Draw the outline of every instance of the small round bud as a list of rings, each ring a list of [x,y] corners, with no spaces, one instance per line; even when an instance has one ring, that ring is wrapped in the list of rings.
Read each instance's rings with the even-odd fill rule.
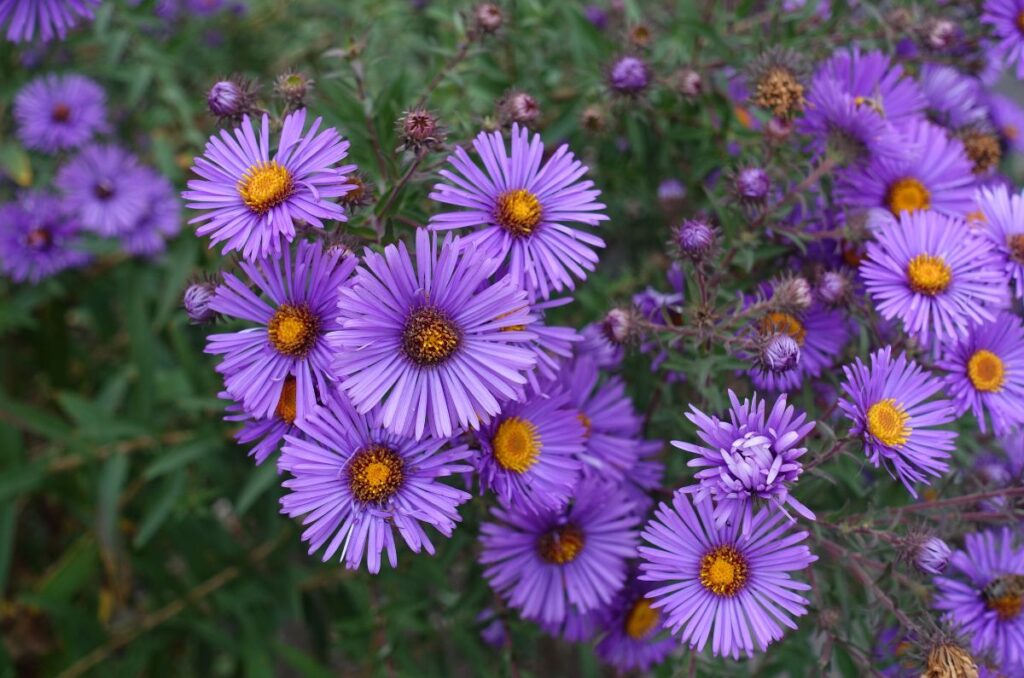
[[[313,81],[309,78],[302,74],[297,72],[289,72],[279,76],[275,82],[275,91],[279,97],[289,104],[293,108],[298,108],[302,106],[313,85]]]
[[[685,186],[678,179],[670,178],[662,181],[659,185],[657,191],[657,195],[660,206],[666,212],[671,214],[678,211],[683,205],[687,194]]]
[[[774,308],[790,311],[806,311],[811,305],[813,300],[811,287],[807,280],[802,277],[796,276],[783,278],[774,284],[771,301]]]
[[[941,18],[932,20],[927,24],[925,36],[926,42],[931,49],[938,51],[943,51],[948,49],[956,43],[958,39],[959,30],[957,25],[953,21]]]
[[[921,678],[978,678],[980,674],[977,665],[970,654],[957,644],[950,642],[945,642],[933,646],[928,655],[926,665],[926,670],[921,674]]]
[[[607,122],[607,117],[604,110],[600,105],[588,105],[584,110],[581,116],[581,123],[583,128],[593,133],[601,132],[605,129]]]
[[[245,95],[238,83],[230,80],[226,80],[215,83],[207,95],[207,101],[210,112],[217,117],[228,118],[240,115],[243,111],[243,106]]]
[[[346,177],[346,183],[352,187],[338,200],[341,204],[350,209],[363,206],[370,203],[373,198],[373,188],[363,174],[357,171]]]
[[[756,167],[749,167],[740,170],[736,175],[734,184],[736,192],[742,200],[750,202],[762,202],[767,198],[771,185],[768,175],[763,169]]]
[[[774,117],[770,119],[765,128],[765,133],[768,138],[773,141],[778,142],[784,141],[788,139],[792,133],[793,129],[793,124],[791,120],[782,119]]]
[[[642,49],[646,48],[650,45],[652,38],[652,34],[649,26],[641,23],[631,27],[628,32],[628,40],[633,46]]]
[[[772,335],[766,339],[758,357],[759,366],[764,370],[776,374],[780,374],[793,369],[799,364],[801,356],[801,349],[796,340],[784,332]]]
[[[840,305],[848,301],[851,291],[851,285],[847,276],[840,272],[834,271],[827,271],[821,275],[817,287],[817,292],[822,301],[829,305],[835,306]]]
[[[695,98],[701,95],[704,90],[703,78],[699,72],[690,68],[683,68],[676,73],[674,77],[674,83],[676,90],[686,98]]]
[[[651,72],[644,60],[636,56],[625,56],[618,59],[612,66],[609,72],[609,84],[616,93],[633,96],[640,94],[649,86],[651,78]]]
[[[502,11],[495,3],[482,3],[474,8],[473,13],[474,26],[479,34],[494,34],[502,27],[504,19]]]
[[[704,219],[698,218],[694,219],[686,219],[673,230],[674,244],[682,256],[690,258],[696,261],[704,258],[712,249],[715,243],[716,235],[715,229]]]
[[[191,324],[204,324],[212,321],[219,315],[209,307],[218,286],[214,281],[204,280],[191,283],[183,293],[182,303]]]
[[[913,556],[913,564],[922,572],[928,574],[942,574],[951,556],[951,549],[943,540],[937,537],[928,537],[916,546]]]
[[[605,336],[612,344],[621,345],[628,343],[636,334],[637,330],[634,315],[630,311],[625,309],[616,308],[609,311],[602,322],[601,328]]]
[[[498,103],[497,110],[499,120],[503,126],[508,126],[515,122],[529,127],[536,123],[540,116],[540,108],[535,98],[526,92],[519,90],[513,90],[504,96]]]
[[[404,113],[397,122],[397,129],[402,142],[401,148],[417,151],[421,149],[433,150],[443,144],[447,136],[447,131],[440,123],[437,117],[425,109],[417,108]]]

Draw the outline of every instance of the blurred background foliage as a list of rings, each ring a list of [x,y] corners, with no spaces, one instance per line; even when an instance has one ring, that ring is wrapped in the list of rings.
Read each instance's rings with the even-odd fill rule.
[[[6,675],[228,676],[301,675],[601,675],[592,650],[555,641],[509,615],[509,639],[501,649],[481,642],[478,612],[496,603],[476,563],[476,528],[488,508],[482,499],[463,507],[464,524],[434,557],[401,557],[399,567],[374,577],[306,556],[296,524],[278,515],[279,486],[273,464],[255,468],[225,422],[212,360],[202,352],[207,330],[190,326],[178,303],[188,277],[222,262],[186,229],[158,260],[131,259],[99,244],[97,264],[29,287],[0,282],[0,582],[2,586],[0,672]],[[469,4],[452,0],[412,3],[407,0],[251,0],[243,10],[160,19],[151,2],[104,1],[94,24],[45,49],[0,45],[0,191],[6,199],[20,186],[46,186],[60,160],[26,154],[13,137],[9,103],[26,81],[48,70],[81,72],[105,86],[118,137],[180,186],[216,122],[206,113],[205,92],[214,81],[235,73],[259,80],[269,105],[273,77],[297,69],[316,81],[309,107],[352,140],[351,156],[373,183],[378,201],[356,213],[346,230],[371,237],[377,224],[399,237],[430,216],[427,193],[446,154],[434,152],[395,200],[387,197],[410,162],[397,148],[395,121],[449,65],[427,103],[449,129],[449,143],[464,143],[496,122],[495,102],[513,87],[529,92],[541,104],[540,128],[549,144],[565,139],[589,165],[611,214],[601,266],[555,320],[580,327],[650,283],[665,290],[666,242],[672,218],[701,209],[716,213],[736,254],[721,302],[779,270],[780,245],[766,246],[747,231],[746,219],[708,187],[707,177],[748,157],[797,182],[808,170],[806,159],[764,143],[734,110],[721,67],[742,66],[769,45],[792,44],[811,61],[858,36],[886,49],[896,37],[878,16],[868,35],[850,36],[842,2],[829,22],[808,23],[810,10],[784,14],[755,2],[625,1],[601,31],[585,19],[581,2],[509,0],[503,5],[507,23],[496,35],[466,43]],[[643,356],[631,356],[624,371],[639,410],[650,412],[650,437],[681,438],[693,431],[680,415],[687,401],[721,410],[726,384],[747,390],[733,374],[742,365],[718,347],[702,355],[673,355],[667,367],[687,373],[688,383],[666,389]],[[882,612],[862,609],[862,594],[842,570],[816,571],[814,606],[862,611],[850,618],[825,672],[859,676],[851,655],[870,647]],[[699,675],[815,675],[822,641],[812,615],[783,643],[743,665],[699,659]],[[815,509],[857,512],[908,500],[896,483],[869,484],[859,464],[844,459],[829,478],[811,478],[805,491]],[[642,99],[614,99],[604,77],[613,58],[642,50],[661,83]],[[706,73],[706,94],[688,101],[671,87],[670,76],[685,64]],[[656,188],[667,177],[682,180],[688,197],[666,213]],[[689,654],[682,652],[658,672],[669,675],[695,670]],[[666,454],[671,488],[685,475],[680,455]],[[831,445],[826,426],[817,432],[813,447]]]

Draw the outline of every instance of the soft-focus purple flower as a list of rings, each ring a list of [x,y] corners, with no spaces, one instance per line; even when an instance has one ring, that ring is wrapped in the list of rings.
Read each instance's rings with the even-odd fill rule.
[[[90,257],[83,247],[79,220],[74,214],[65,212],[61,199],[45,193],[33,191],[21,193],[15,201],[0,205],[0,271],[16,282],[29,282],[34,284],[63,270],[81,266],[88,262]]]
[[[984,218],[980,220],[981,226],[978,232],[992,244],[1000,260],[1004,282],[1009,283],[1018,299],[1024,299],[1024,192],[1012,194],[1004,185],[991,188],[981,189],[977,195],[978,206]]]
[[[26,147],[52,154],[61,150],[76,148],[91,140],[96,133],[106,131],[108,127],[106,118],[105,93],[99,85],[90,79],[76,74],[59,75],[51,73],[34,79],[22,88],[15,97],[14,110],[18,137]]]
[[[935,429],[953,421],[955,416],[951,400],[931,399],[942,390],[942,382],[901,353],[894,360],[891,345],[873,352],[869,367],[857,358],[855,364],[844,366],[845,381],[841,384],[846,397],[839,400],[839,407],[852,423],[851,434],[863,438],[867,458],[874,466],[885,465],[890,474],[899,479],[913,496],[917,496],[916,483],[927,483],[927,476],[938,477],[948,469],[947,459],[954,446],[956,431]]]
[[[591,323],[583,327],[580,333],[583,339],[575,348],[575,355],[592,360],[602,369],[616,369],[620,367],[624,358],[625,350],[622,345],[611,342],[602,328],[602,323]]]
[[[945,215],[962,218],[973,209],[973,194],[975,186],[973,167],[960,140],[948,137],[944,129],[922,119],[911,121],[904,131],[904,153],[898,158],[875,157],[865,164],[844,169],[837,174],[836,198],[849,208],[884,209],[897,216],[904,212],[929,209]]]
[[[150,198],[157,175],[140,164],[136,157],[118,146],[108,145],[91,145],[84,148],[58,171],[55,184],[64,195],[66,209],[78,216],[84,228],[107,237],[120,235],[129,231],[136,225],[150,206]]]
[[[994,312],[1008,303],[1007,287],[998,256],[989,242],[971,232],[962,220],[931,211],[900,214],[899,222],[893,221],[875,232],[876,241],[867,245],[867,261],[861,264],[859,273],[879,313],[887,319],[899,318],[907,332],[926,342],[932,337],[942,342],[965,336],[971,326],[994,319]]]
[[[661,181],[658,186],[657,191],[657,196],[660,206],[667,212],[671,213],[679,209],[684,202],[687,195],[686,187],[679,179],[673,178],[669,178]]]
[[[855,48],[839,50],[818,68],[812,82],[822,82],[826,79],[831,79],[848,95],[852,98],[855,105],[872,111],[900,129],[921,116],[927,103],[917,83],[911,77],[904,77],[902,66],[892,63],[891,58],[878,50],[865,52]]]
[[[777,311],[766,314],[758,323],[755,330],[765,342],[774,334],[783,334],[795,340],[800,349],[799,361],[788,369],[777,371],[766,369],[766,365],[760,364],[750,371],[751,380],[758,389],[776,392],[797,390],[809,379],[815,379],[832,366],[850,338],[849,324],[841,311],[827,308],[819,303],[814,303],[806,313],[794,314]]]
[[[603,30],[607,27],[608,19],[607,12],[601,7],[597,5],[591,4],[584,7],[583,12],[585,17],[593,26],[599,30]]]
[[[947,566],[951,553],[951,549],[942,539],[933,536],[925,539],[915,547],[913,558],[914,565],[921,571],[928,574],[941,574]]]
[[[990,24],[998,41],[991,48],[992,59],[1002,61],[1007,65],[1014,67],[1017,79],[1024,78],[1024,17],[1024,0],[985,0],[980,22]]]
[[[480,638],[488,645],[495,648],[503,648],[508,638],[508,632],[505,624],[503,620],[499,618],[493,608],[486,608],[479,613],[476,618],[476,622],[484,627],[480,631]]]
[[[906,151],[906,145],[896,127],[873,107],[875,100],[853,95],[828,73],[819,73],[812,82],[808,96],[806,113],[798,123],[800,132],[811,136],[813,149],[821,154],[830,147],[852,155],[852,160],[863,163],[875,158],[898,160]]]
[[[300,242],[296,253],[264,258],[257,262],[240,262],[242,271],[264,296],[260,296],[235,275],[226,272],[209,308],[226,317],[242,319],[255,325],[241,331],[208,336],[206,353],[225,356],[216,370],[225,376],[225,389],[256,418],[269,418],[278,406],[287,376],[296,378],[297,419],[301,420],[327,393],[332,381],[329,371],[331,355],[326,339],[327,332],[340,326],[336,318],[337,289],[349,277],[356,265],[355,256],[344,257],[337,251],[325,252],[319,243]]]
[[[802,542],[809,536],[807,532],[789,532],[782,512],[769,508],[762,509],[753,517],[749,532],[743,534],[737,521],[720,527],[716,524],[711,502],[692,504],[689,495],[676,491],[671,504],[661,503],[641,535],[650,545],[640,545],[640,580],[658,583],[646,596],[664,617],[662,624],[694,650],[702,651],[711,638],[713,655],[739,658],[742,653],[749,656],[783,637],[783,626],[796,629],[793,618],[806,614],[808,602],[799,592],[809,590],[809,586],[792,578],[790,572],[802,570],[817,559]]]
[[[41,40],[46,43],[55,38],[64,40],[68,32],[82,20],[93,20],[95,8],[100,4],[101,0],[0,0],[0,30],[6,25],[6,38],[13,43],[33,41],[38,31]]]
[[[814,429],[815,421],[806,421],[806,414],[789,405],[785,395],[779,396],[770,410],[766,410],[767,400],[754,397],[740,401],[731,389],[728,393],[731,405],[728,421],[707,415],[691,404],[686,417],[697,427],[700,444],[674,440],[671,445],[697,457],[688,461],[687,466],[699,469],[694,477],[698,484],[682,488],[682,492],[693,493],[695,503],[701,504],[713,502],[715,525],[720,528],[728,523],[739,525],[745,535],[751,531],[756,504],[767,503],[773,511],[780,511],[793,520],[786,510],[787,506],[803,517],[813,520],[815,514],[790,494],[790,488],[803,472],[799,459],[807,450],[799,444]]]
[[[503,260],[514,280],[533,294],[548,299],[553,292],[575,288],[574,278],[583,279],[595,268],[598,258],[593,249],[604,247],[603,240],[585,231],[565,225],[574,222],[592,227],[609,218],[602,211],[606,206],[596,201],[600,193],[589,180],[579,180],[588,170],[563,144],[543,163],[544,146],[539,134],[531,136],[529,130],[514,123],[511,133],[511,152],[507,149],[500,132],[479,134],[472,143],[485,167],[483,171],[460,146],[448,160],[454,170],[442,169],[441,174],[448,183],[437,183],[429,196],[437,202],[467,209],[436,214],[430,219],[430,228],[434,231],[469,228],[475,230],[463,239],[463,246],[477,245],[480,250]]]
[[[502,402],[517,397],[537,359],[529,344],[538,337],[529,328],[535,321],[525,294],[508,274],[488,285],[495,263],[472,245],[465,247],[456,239],[446,239],[438,251],[437,236],[418,228],[416,235],[415,265],[404,242],[387,246],[382,254],[367,249],[353,281],[339,292],[337,328],[328,337],[334,352],[333,367],[345,391],[362,414],[382,404],[382,423],[390,430],[419,439],[428,434],[445,438],[460,430],[477,429],[500,411]]]
[[[594,613],[601,637],[595,649],[600,658],[620,671],[648,671],[652,666],[661,662],[679,645],[667,632],[662,612],[654,608],[651,601],[643,595],[652,588],[651,584],[631,578],[610,604]]]
[[[434,547],[423,525],[429,525],[448,538],[460,520],[457,508],[471,496],[438,480],[470,469],[463,462],[472,452],[464,445],[452,445],[441,439],[414,440],[388,432],[380,426],[379,411],[360,415],[340,393],[326,406],[318,408],[298,423],[304,438],[288,434],[277,466],[294,477],[282,483],[290,492],[281,498],[282,512],[292,517],[304,516],[302,540],[308,542],[310,555],[324,547],[322,558],[326,562],[336,554],[348,569],[359,569],[364,561],[369,572],[378,573],[385,550],[391,567],[397,567],[396,532],[412,551],[434,554]]]
[[[1013,99],[995,92],[987,92],[986,99],[990,122],[998,132],[1002,140],[1012,149],[1017,152],[1024,152],[1024,109]]]
[[[226,408],[225,421],[242,422],[242,426],[234,435],[235,442],[243,446],[252,445],[249,454],[257,465],[261,464],[273,454],[279,450],[286,434],[300,435],[295,425],[297,413],[297,396],[296,379],[289,375],[284,381],[278,402],[272,414],[263,418],[252,417],[240,404],[235,403],[230,393],[224,392],[218,395],[230,403]]]
[[[1009,312],[1001,312],[991,322],[973,327],[966,337],[956,343],[945,345],[937,366],[949,373],[945,378],[946,391],[955,404],[957,416],[971,410],[982,433],[986,433],[986,413],[991,420],[993,433],[1003,435],[1024,423],[1024,328],[1019,317]]]
[[[347,176],[355,170],[355,165],[336,167],[347,155],[349,144],[333,127],[320,131],[321,118],[316,119],[309,130],[305,132],[306,110],[302,109],[285,117],[276,152],[270,156],[269,116],[264,113],[258,138],[247,115],[232,133],[224,129],[209,139],[203,156],[195,159],[193,171],[199,178],[188,182],[189,190],[182,193],[189,208],[203,212],[189,222],[198,225],[196,232],[199,236],[211,235],[211,247],[223,241],[222,254],[238,250],[250,262],[273,253],[280,253],[296,236],[296,220],[322,230],[325,220],[346,221],[343,207],[328,199],[345,195],[353,186],[347,182]]]
[[[149,203],[147,208],[132,227],[118,236],[126,252],[141,256],[153,256],[166,250],[166,241],[177,235],[181,228],[181,203],[176,191],[168,180],[154,171],[148,171],[151,178],[146,184],[146,188],[149,192]]]
[[[651,72],[649,67],[641,57],[633,55],[628,55],[619,58],[611,66],[608,73],[608,80],[611,87],[617,93],[629,95],[634,95],[638,94],[647,88],[651,80]]]
[[[481,525],[481,561],[488,582],[512,608],[519,610],[523,617],[547,625],[563,623],[573,611],[584,613],[609,603],[626,581],[628,560],[636,555],[638,517],[632,504],[613,486],[594,481],[584,481],[579,487],[572,503],[567,507],[538,514],[520,507],[501,507],[491,510],[495,521]]]
[[[584,449],[585,425],[569,398],[567,389],[556,382],[542,382],[540,390],[529,389],[522,402],[510,401],[475,435],[481,452],[473,460],[480,482],[481,491],[491,490],[504,505],[539,512],[559,509],[567,503],[577,485],[581,468],[579,457]]]
[[[980,82],[948,65],[928,63],[923,66],[920,76],[921,87],[927,101],[929,110],[936,121],[951,128],[957,128],[978,122],[986,117],[987,112],[980,98]]]
[[[965,535],[965,549],[956,551],[950,559],[947,576],[935,577],[934,582],[938,592],[934,599],[934,606],[944,613],[945,620],[970,639],[973,651],[977,654],[989,654],[993,656],[1007,676],[1019,675],[1019,668],[1024,665],[1024,616],[1022,602],[1024,592],[1024,549],[1017,545],[1010,528],[1003,528]]]

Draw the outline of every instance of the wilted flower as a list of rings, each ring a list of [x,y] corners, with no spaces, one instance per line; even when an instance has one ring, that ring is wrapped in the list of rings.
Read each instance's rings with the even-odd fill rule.
[[[784,119],[790,118],[803,111],[805,104],[804,87],[799,80],[800,63],[798,57],[791,51],[773,49],[758,58],[752,68],[752,81],[754,90],[751,99],[753,103],[776,117]]]
[[[409,149],[415,151],[422,149],[434,150],[443,145],[447,135],[447,131],[434,114],[424,108],[415,108],[405,112],[397,121],[397,130],[402,142],[400,149]]]
[[[809,309],[813,301],[811,287],[807,280],[800,276],[786,276],[772,284],[772,295],[770,301],[771,307],[776,310],[795,312],[802,312]]]

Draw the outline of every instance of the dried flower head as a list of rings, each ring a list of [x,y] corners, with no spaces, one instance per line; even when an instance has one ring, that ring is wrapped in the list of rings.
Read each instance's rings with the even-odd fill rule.
[[[407,111],[398,119],[396,127],[401,141],[400,150],[410,150],[417,152],[424,150],[435,150],[443,144],[447,137],[447,130],[435,115],[424,108],[417,107]]]
[[[801,64],[795,53],[787,50],[774,49],[765,53],[754,62],[752,72],[753,93],[751,99],[754,104],[770,113],[777,118],[788,119],[803,111],[805,103],[804,95],[805,91],[804,85],[800,83]]]
[[[789,312],[800,312],[808,310],[813,302],[811,287],[806,278],[798,276],[787,276],[774,283],[771,301],[772,309]]]
[[[305,100],[312,88],[314,81],[300,72],[290,71],[279,75],[275,82],[274,89],[276,94],[288,104],[291,108],[298,108],[304,105]]]
[[[967,155],[973,165],[973,171],[975,175],[981,175],[998,166],[1002,156],[1002,152],[999,135],[987,125],[975,124],[960,130],[957,135],[963,143]]]
[[[652,32],[650,26],[643,23],[632,25],[628,31],[627,35],[629,43],[636,48],[644,49],[650,46],[652,39]]]
[[[951,642],[943,642],[933,646],[928,654],[926,667],[920,678],[978,678],[979,674],[978,667],[969,653],[959,645]]]
[[[593,104],[586,107],[581,115],[581,123],[583,128],[593,133],[597,133],[603,131],[607,125],[607,115],[603,107],[597,104]]]

